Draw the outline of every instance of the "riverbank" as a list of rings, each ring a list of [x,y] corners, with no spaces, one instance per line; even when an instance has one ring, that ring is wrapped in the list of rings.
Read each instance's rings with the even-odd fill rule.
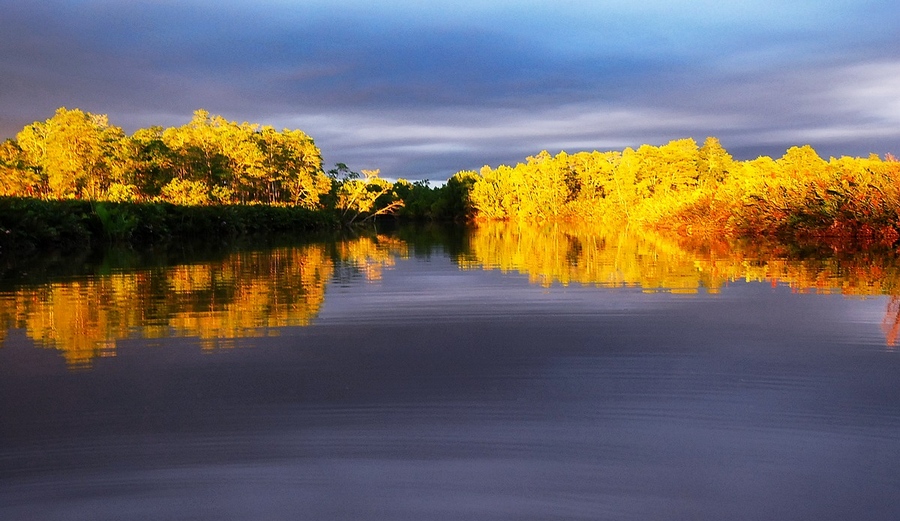
[[[0,197],[0,255],[21,254],[47,249],[66,251],[84,249],[110,244],[146,247],[184,241],[210,241],[227,243],[254,236],[306,233],[338,229],[341,224],[333,211],[308,209],[297,207],[257,205],[230,205],[184,206],[167,203],[120,203],[73,200],[48,201],[14,197]]]

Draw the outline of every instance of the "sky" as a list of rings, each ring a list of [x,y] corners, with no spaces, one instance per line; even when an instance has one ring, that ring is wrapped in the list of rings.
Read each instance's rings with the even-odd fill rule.
[[[713,135],[738,159],[782,155],[788,147],[810,144],[824,157],[900,154],[900,4],[895,0],[810,0],[586,1],[455,0],[451,2],[355,0],[40,0],[0,0],[0,139],[11,138],[27,124],[48,119],[59,106],[107,115],[128,133],[145,126],[183,126],[200,107],[231,120],[304,130],[322,150],[326,170],[341,161],[354,170],[377,169],[387,178],[444,180],[458,171],[519,162],[542,151],[618,150],[690,137],[700,142]]]

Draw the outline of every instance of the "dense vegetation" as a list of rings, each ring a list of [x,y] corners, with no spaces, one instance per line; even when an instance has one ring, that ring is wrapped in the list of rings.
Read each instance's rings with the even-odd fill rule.
[[[28,125],[13,139],[0,143],[0,252],[56,246],[68,247],[100,242],[151,243],[203,236],[224,239],[260,233],[294,232],[336,227],[340,222],[351,223],[391,214],[413,219],[451,219],[465,216],[464,199],[468,188],[454,181],[435,189],[426,182],[390,181],[380,178],[378,170],[354,172],[341,162],[327,172],[323,170],[320,152],[311,138],[301,131],[234,122],[198,109],[189,123],[181,127],[140,129],[129,136],[103,116],[60,107],[50,119]]]
[[[195,111],[192,121],[181,127],[139,129],[128,137],[120,128],[110,124],[107,116],[60,108],[51,119],[26,126],[16,137],[0,144],[0,195],[52,200],[67,199],[118,202],[165,202],[182,205],[239,204],[260,204],[318,209],[337,209],[343,214],[389,213],[401,207],[405,197],[415,203],[412,212],[417,216],[429,215],[438,199],[438,191],[421,189],[425,184],[401,181],[395,194],[394,184],[379,178],[377,170],[355,173],[342,163],[327,172],[323,171],[320,151],[312,139],[300,130],[278,130],[256,124],[231,122],[202,110]],[[445,215],[454,209],[437,209]],[[417,197],[429,200],[428,208]]]
[[[315,209],[332,187],[322,170],[320,154],[312,139],[299,130],[277,130],[247,123],[238,124],[198,110],[189,124],[175,128],[150,127],[126,136],[120,128],[111,125],[105,116],[60,108],[51,119],[29,125],[0,147],[0,195],[61,199],[72,198],[120,202],[163,201],[179,204],[288,203]]]
[[[660,147],[647,145],[618,152],[584,152],[552,156],[545,151],[516,166],[484,167],[476,176],[470,199],[478,216],[487,219],[551,220],[566,219],[593,222],[626,221],[646,227],[675,230],[685,235],[699,234],[753,237],[761,236],[829,242],[837,246],[893,245],[900,235],[900,163],[890,155],[884,161],[875,155],[867,158],[840,157],[824,161],[810,146],[792,147],[779,159],[763,157],[750,161],[735,161],[715,138],[709,138],[700,146],[692,139],[676,140]]]
[[[198,232],[227,236],[269,229],[298,229],[364,221],[387,214],[406,219],[456,219],[544,221],[569,220],[591,223],[627,223],[697,236],[772,237],[854,248],[894,245],[900,237],[900,164],[893,156],[822,158],[809,146],[791,148],[780,158],[761,157],[750,161],[737,161],[711,136],[700,146],[692,139],[677,140],[661,146],[646,145],[621,151],[538,154],[517,165],[459,172],[439,188],[428,183],[381,179],[377,170],[354,172],[342,163],[324,172],[320,152],[311,138],[301,131],[232,122],[201,110],[183,127],[141,129],[129,136],[103,116],[61,108],[50,119],[27,126],[14,139],[0,144],[0,196],[24,198],[0,203],[0,245],[14,237],[36,243],[57,241],[79,236],[135,242]],[[41,207],[35,200],[52,201]]]
[[[31,199],[6,197],[0,199],[0,255],[14,250],[20,255],[36,250],[52,248],[70,250],[111,243],[138,244],[161,244],[187,240],[194,242],[210,241],[230,242],[241,237],[297,233],[337,228],[338,222],[333,214],[299,207],[272,207],[260,205],[233,205],[183,206],[166,203],[119,203],[77,200],[42,201]]]

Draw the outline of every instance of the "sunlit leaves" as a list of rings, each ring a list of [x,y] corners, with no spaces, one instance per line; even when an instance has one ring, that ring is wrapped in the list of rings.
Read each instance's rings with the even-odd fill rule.
[[[215,202],[241,202],[288,203],[315,209],[320,206],[320,198],[330,190],[330,182],[322,172],[320,152],[311,139],[303,131],[286,129],[279,132],[270,127],[261,127],[255,124],[230,122],[219,116],[212,116],[204,111],[197,111],[189,124],[182,127],[167,129],[163,135],[166,146],[173,152],[175,171],[180,179],[201,182],[205,184],[210,193],[208,199]]]
[[[208,204],[210,200],[208,184],[200,180],[196,181],[187,179],[174,178],[161,189],[161,195],[164,200],[180,205],[199,205]]]
[[[567,219],[597,223],[627,222],[648,227],[673,229],[686,234],[764,235],[852,243],[857,247],[872,245],[890,246],[900,238],[900,162],[871,157],[822,160],[810,146],[792,147],[780,158],[761,157],[751,161],[735,161],[715,138],[707,138],[701,148],[691,139],[676,140],[661,146],[643,145],[637,149],[626,148],[621,152],[583,152],[551,156],[545,152],[514,166],[484,167],[469,194],[478,219],[515,219],[540,222]]]
[[[713,137],[708,137],[698,151],[697,156],[697,167],[698,181],[703,184],[719,183],[724,180],[729,171],[733,168],[734,161],[731,155],[726,151],[717,138]]]
[[[41,177],[36,169],[28,166],[24,152],[13,139],[0,143],[0,195],[5,196],[25,195],[31,197],[37,197],[42,195],[42,186]]]
[[[86,113],[76,109],[59,108],[53,117],[43,122],[36,122],[24,128],[17,136],[18,145],[23,152],[26,164],[38,170],[50,196],[58,198],[80,197],[95,199],[104,193],[109,183],[110,159],[114,154],[115,145],[123,136],[121,128],[110,126],[106,116]]]
[[[287,200],[295,204],[310,208],[317,208],[321,206],[321,198],[331,190],[331,180],[322,172],[320,152],[311,138],[301,131],[286,129],[279,133],[270,127],[264,127],[257,135],[257,145],[263,155],[262,176],[258,180],[257,192],[265,195],[271,202]]]
[[[365,215],[367,219],[378,215],[389,214],[395,211],[403,205],[403,200],[393,192],[393,183],[379,177],[379,170],[362,170],[363,177],[346,179],[340,185],[338,192],[337,208],[341,210],[344,216],[352,223],[359,215]]]
[[[300,130],[285,129],[281,132],[257,124],[232,122],[203,110],[196,111],[189,123],[180,127],[139,129],[131,136],[125,136],[119,128],[111,126],[105,116],[60,108],[51,119],[27,126],[16,138],[0,147],[0,181],[4,181],[1,195],[121,201],[143,201],[162,200],[178,204],[243,203],[289,204],[312,208],[321,208],[323,196],[329,193],[332,184],[322,171],[320,153],[312,139]]]

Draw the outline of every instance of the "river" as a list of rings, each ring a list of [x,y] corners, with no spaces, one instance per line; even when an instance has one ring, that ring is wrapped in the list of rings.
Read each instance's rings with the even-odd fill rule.
[[[821,257],[776,250],[700,245],[622,230],[603,232],[560,226],[533,228],[496,223],[476,228],[406,228],[325,241],[222,252],[171,263],[123,260],[80,263],[79,268],[4,279],[0,301],[0,520],[186,520],[199,519],[512,520],[574,519],[645,520],[894,520],[900,518],[900,357],[897,347],[900,269],[891,256]]]

